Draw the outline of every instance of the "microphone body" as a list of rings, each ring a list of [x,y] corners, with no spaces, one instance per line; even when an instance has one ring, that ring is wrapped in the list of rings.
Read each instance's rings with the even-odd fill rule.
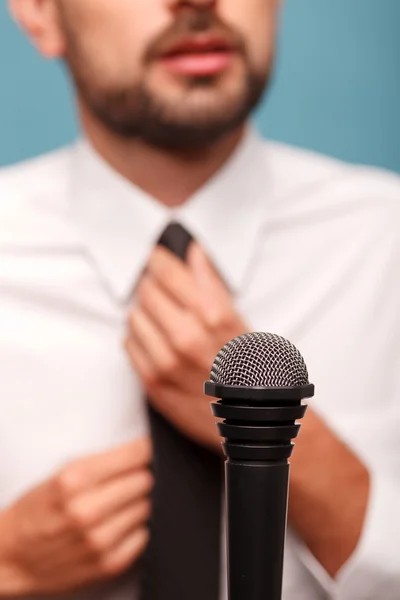
[[[286,513],[288,486],[288,464],[249,463],[228,459],[226,466],[228,545],[229,577],[229,600],[260,599],[281,600],[282,592],[283,566],[286,520]]]
[[[302,385],[265,386],[269,379],[249,380],[252,385],[232,385],[219,382],[225,379],[214,372],[214,379],[205,383],[205,393],[218,399],[212,403],[212,414],[221,420],[218,424],[219,432],[224,439],[226,492],[228,577],[229,600],[281,600],[287,520],[289,480],[289,459],[293,450],[292,440],[297,437],[301,426],[295,422],[304,417],[307,408],[302,399],[313,396],[314,387],[303,379]],[[266,364],[272,356],[265,356]],[[226,368],[233,364],[228,361]]]

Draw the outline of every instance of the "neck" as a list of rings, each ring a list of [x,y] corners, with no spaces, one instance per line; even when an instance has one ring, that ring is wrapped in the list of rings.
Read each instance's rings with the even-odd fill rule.
[[[243,126],[207,148],[193,150],[187,149],[180,151],[164,149],[149,145],[138,139],[127,139],[116,135],[109,131],[81,106],[81,118],[86,135],[97,152],[110,166],[124,177],[166,206],[175,207],[183,204],[216,173],[230,157],[242,139],[245,127]]]

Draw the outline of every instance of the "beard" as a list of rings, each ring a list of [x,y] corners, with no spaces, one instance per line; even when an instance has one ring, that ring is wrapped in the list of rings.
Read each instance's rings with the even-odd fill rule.
[[[153,62],[161,57],[164,51],[185,36],[201,32],[221,34],[230,41],[241,59],[242,67],[233,79],[225,74],[199,78],[183,77],[178,88],[171,93],[154,84],[150,77],[144,76],[142,80],[123,84],[107,84],[104,76],[100,82],[89,57],[79,42],[79,35],[71,27],[71,23],[63,17],[64,30],[68,48],[66,60],[81,102],[110,132],[127,139],[139,139],[153,146],[179,150],[205,148],[237,129],[246,121],[260,101],[270,77],[270,68],[265,68],[262,72],[252,67],[243,40],[229,28],[210,10],[189,9],[180,13],[172,26],[150,45],[143,59],[144,72],[150,72]]]

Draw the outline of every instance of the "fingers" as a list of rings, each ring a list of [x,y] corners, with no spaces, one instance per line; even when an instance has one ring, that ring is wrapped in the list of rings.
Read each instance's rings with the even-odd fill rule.
[[[129,339],[126,342],[125,346],[132,364],[138,376],[147,390],[152,390],[157,384],[159,380],[156,369],[147,352],[144,352],[141,346],[136,341],[134,335],[131,335]]]
[[[167,339],[174,351],[181,357],[187,358],[203,368],[213,362],[215,350],[213,340],[196,314],[178,305],[163,289],[153,277],[146,277],[140,286],[139,295],[141,308]]]
[[[236,311],[230,293],[201,247],[197,243],[193,243],[189,249],[187,259],[188,266],[192,273],[196,282],[198,288],[202,290],[200,307],[201,317],[208,327],[213,330],[229,327],[237,318]]]
[[[192,365],[185,363],[183,366],[181,358],[173,347],[166,336],[144,311],[138,309],[131,314],[131,335],[127,342],[126,348],[137,373],[148,389],[154,388],[159,382],[172,381],[180,386],[186,377],[190,377],[194,375],[194,369]]]
[[[98,526],[89,533],[92,547],[96,548],[100,551],[108,550],[113,548],[137,530],[144,527],[149,519],[151,510],[149,500],[141,500],[133,504]]]
[[[157,248],[152,255],[147,273],[143,278],[138,289],[139,308],[134,310],[130,319],[130,332],[126,347],[133,365],[140,378],[153,397],[161,383],[174,382],[180,387],[187,387],[186,380],[195,378],[200,368],[204,373],[209,370],[214,361],[216,353],[227,341],[246,331],[244,324],[236,311],[228,290],[207,257],[198,244],[194,243],[190,246],[187,265],[164,248]]]
[[[108,452],[82,459],[74,462],[64,468],[57,478],[57,483],[63,495],[73,495],[91,487],[104,483],[109,480],[120,477],[124,474],[141,469],[149,465],[151,460],[151,443],[148,438],[144,438],[119,447]]]
[[[66,568],[57,574],[50,572],[37,589],[42,593],[61,593],[73,591],[87,584],[91,584],[97,581],[102,581],[118,575],[134,564],[145,550],[149,540],[148,527],[139,527],[121,538],[117,543],[108,547],[101,547],[102,541],[88,538],[86,553],[82,554],[80,560],[71,564],[70,568]]]
[[[101,571],[105,576],[110,577],[118,574],[124,571],[138,560],[144,551],[149,541],[149,532],[147,528],[140,528],[127,537],[118,545],[114,549],[104,556],[101,566]]]
[[[84,529],[91,528],[97,524],[102,522],[122,509],[135,503],[139,500],[145,500],[150,493],[153,486],[153,478],[151,474],[147,469],[143,471],[129,475],[108,483],[103,486],[97,487],[73,499],[70,503],[68,509],[68,513],[72,520],[77,523],[80,528]]]
[[[187,308],[188,312],[196,314],[203,324],[212,331],[229,327],[237,318],[236,311],[229,291],[214,267],[199,244],[195,242],[189,246],[186,264],[163,247],[157,247],[153,253],[149,263],[149,272],[151,276],[179,307]]]
[[[143,310],[139,309],[131,314],[131,329],[134,334],[136,345],[141,347],[147,357],[149,362],[153,365],[155,371],[162,376],[172,376],[176,375],[178,359],[175,352],[166,337]],[[132,358],[136,357],[135,348],[132,348]],[[140,370],[143,370],[142,365],[137,365]]]
[[[193,276],[185,263],[168,250],[160,246],[157,246],[151,256],[148,266],[148,271],[152,276],[173,299],[182,307],[197,311],[201,303]]]
[[[146,464],[150,456],[149,440],[141,440],[104,454],[77,462],[56,476],[29,492],[8,509],[2,520],[2,546],[18,572],[21,585],[21,596],[40,596],[45,593],[56,594],[74,590],[76,586],[118,573],[137,558],[144,548],[148,538],[147,523],[150,513],[150,494],[153,484],[153,478],[146,465],[139,470],[138,465]],[[115,466],[120,458],[122,466]],[[123,473],[116,476],[121,468]]]
[[[160,328],[167,336],[170,340],[177,324],[182,324],[185,318],[189,316],[190,312],[180,305],[161,287],[156,279],[152,276],[146,275],[140,285],[138,294],[141,307],[147,314]]]

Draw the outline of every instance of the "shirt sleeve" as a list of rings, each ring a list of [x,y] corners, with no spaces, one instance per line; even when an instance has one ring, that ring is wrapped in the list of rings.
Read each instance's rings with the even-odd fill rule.
[[[329,600],[399,600],[400,596],[400,478],[395,478],[375,472],[371,474],[371,489],[368,507],[362,535],[357,548],[351,557],[342,568],[335,579],[331,578],[322,566],[302,543],[298,540],[298,552],[303,563],[311,572],[325,591]]]

